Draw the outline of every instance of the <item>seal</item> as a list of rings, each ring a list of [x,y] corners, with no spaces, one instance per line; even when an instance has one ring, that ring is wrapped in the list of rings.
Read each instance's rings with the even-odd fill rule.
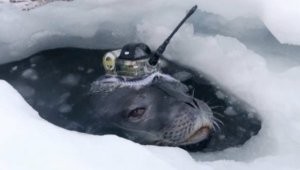
[[[91,88],[85,98],[78,102],[74,113],[69,115],[68,120],[72,120],[72,124],[76,123],[80,127],[80,131],[87,133],[100,135],[107,134],[114,134],[142,144],[166,145],[171,146],[181,146],[200,142],[208,138],[211,133],[217,125],[210,108],[206,103],[191,96],[187,93],[188,89],[185,85],[167,75],[159,73],[155,73],[150,76],[150,82],[145,84],[140,81],[149,81],[149,80],[141,80],[133,82],[130,85],[126,80],[126,84],[122,84],[122,80],[112,83],[107,84],[103,86],[103,78],[98,79],[92,84]]]

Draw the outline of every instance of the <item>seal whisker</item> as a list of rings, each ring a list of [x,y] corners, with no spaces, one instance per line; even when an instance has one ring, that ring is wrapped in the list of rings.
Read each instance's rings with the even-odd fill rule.
[[[213,103],[213,99],[207,99],[207,101],[204,101],[209,105],[211,105]]]
[[[224,106],[218,105],[214,106],[210,106],[211,109],[224,108]]]
[[[195,94],[195,88],[193,88],[192,95],[193,98]]]
[[[209,106],[211,105],[214,106],[215,104],[216,102],[217,104],[216,99],[212,98],[209,99],[205,100],[207,99],[203,100],[205,99],[202,100],[208,104],[206,105],[210,105]]]
[[[218,115],[222,117],[226,117],[224,115],[218,112],[213,111],[213,113]]]
[[[213,121],[217,122],[219,124],[224,125],[224,123],[219,119],[215,117],[213,117]]]
[[[211,119],[211,123],[213,124],[211,124],[214,131],[217,131],[221,129],[220,124],[223,125],[223,122],[217,118],[216,117],[212,117]]]
[[[221,129],[219,124],[215,121],[213,121],[212,125],[213,123],[213,130],[215,131],[219,130],[218,131]]]

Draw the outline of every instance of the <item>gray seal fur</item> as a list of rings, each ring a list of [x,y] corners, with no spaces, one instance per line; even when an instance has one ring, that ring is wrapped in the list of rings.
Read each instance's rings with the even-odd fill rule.
[[[206,103],[187,94],[188,88],[183,84],[167,75],[159,73],[152,76],[152,80],[148,83],[141,85],[137,82],[127,83],[122,85],[122,80],[116,81],[110,85],[106,84],[103,89],[103,82],[106,78],[100,78],[93,83],[86,97],[81,100],[77,106],[76,111],[77,116],[72,116],[74,122],[81,127],[81,130],[86,133],[101,135],[106,134],[114,134],[131,140],[143,144],[165,145],[172,146],[180,146],[192,144],[200,142],[208,138],[211,133],[217,125],[210,108]],[[111,85],[110,89],[106,88]]]

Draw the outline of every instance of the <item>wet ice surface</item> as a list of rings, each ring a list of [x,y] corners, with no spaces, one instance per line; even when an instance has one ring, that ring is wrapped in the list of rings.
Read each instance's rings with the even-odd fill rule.
[[[75,128],[69,126],[71,119],[67,124],[60,123],[68,119],[68,115],[72,114],[74,105],[87,93],[91,83],[104,73],[101,64],[102,56],[106,51],[96,50],[70,49],[58,49],[39,53],[27,59],[17,62],[15,62],[0,66],[0,79],[6,80],[14,86],[42,117],[53,123],[68,129]],[[217,89],[207,80],[180,66],[169,63],[162,71],[179,78],[192,89],[194,96],[208,103],[215,113],[215,116],[223,122],[213,136],[207,141],[183,148],[192,151],[212,151],[221,150],[233,146],[238,146],[244,143],[252,136],[258,133],[261,124],[257,117],[248,116],[256,113],[246,108],[240,103],[233,101],[234,97],[224,95],[222,98],[216,95],[222,92]],[[58,113],[63,120],[59,121],[50,117]],[[229,108],[236,109],[237,114],[227,114]],[[36,76],[39,72],[40,77]],[[92,73],[90,70],[94,70]]]
[[[58,128],[38,118],[36,112],[29,107],[11,87],[4,82],[0,82],[1,93],[0,98],[0,129],[1,133],[0,150],[0,169],[100,169],[164,169],[299,169],[300,141],[299,131],[300,111],[299,104],[300,88],[299,49],[299,22],[295,22],[299,17],[299,2],[291,0],[287,1],[270,0],[254,1],[219,0],[217,1],[197,1],[199,8],[214,15],[202,13],[203,17],[191,18],[191,22],[195,29],[190,25],[185,25],[176,36],[166,51],[166,56],[170,59],[181,63],[205,75],[221,89],[234,95],[254,107],[262,120],[262,128],[258,135],[253,137],[240,147],[232,147],[220,152],[194,153],[192,159],[187,152],[176,148],[141,146],[119,138],[109,136],[97,137],[79,134]],[[120,47],[126,43],[134,41],[144,41],[154,49],[158,46],[184,14],[187,9],[194,5],[194,1],[146,1],[141,4],[137,1],[113,1],[84,0],[68,3],[52,3],[25,14],[9,5],[0,5],[1,32],[0,37],[1,64],[25,58],[42,50],[63,47],[77,47],[93,49],[108,49]],[[28,92],[27,96],[35,95],[36,91],[30,86],[26,86]],[[56,164],[67,157],[70,158],[62,164]],[[217,93],[219,97],[224,98],[227,94]],[[11,67],[12,71],[19,69],[16,67]],[[62,111],[69,111],[63,107]],[[40,105],[45,105],[41,100]]]

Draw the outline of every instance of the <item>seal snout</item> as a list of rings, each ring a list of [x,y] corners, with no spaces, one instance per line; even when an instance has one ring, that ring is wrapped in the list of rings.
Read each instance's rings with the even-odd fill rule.
[[[214,122],[212,118],[206,117],[200,115],[195,121],[195,123],[191,132],[192,133],[187,134],[186,140],[185,140],[180,144],[183,145],[187,145],[196,143],[200,142],[204,140],[215,130],[213,121]]]
[[[212,130],[212,128],[208,126],[204,126],[194,132],[182,145],[184,145],[193,144],[201,141],[207,138],[211,132]]]
[[[177,113],[173,119],[172,123],[168,127],[164,129],[163,138],[163,142],[159,143],[162,145],[166,145],[179,146],[192,144],[200,142],[208,138],[215,128],[215,123],[212,111],[208,105],[200,100],[194,98],[190,98],[192,99],[188,101],[184,101]]]

